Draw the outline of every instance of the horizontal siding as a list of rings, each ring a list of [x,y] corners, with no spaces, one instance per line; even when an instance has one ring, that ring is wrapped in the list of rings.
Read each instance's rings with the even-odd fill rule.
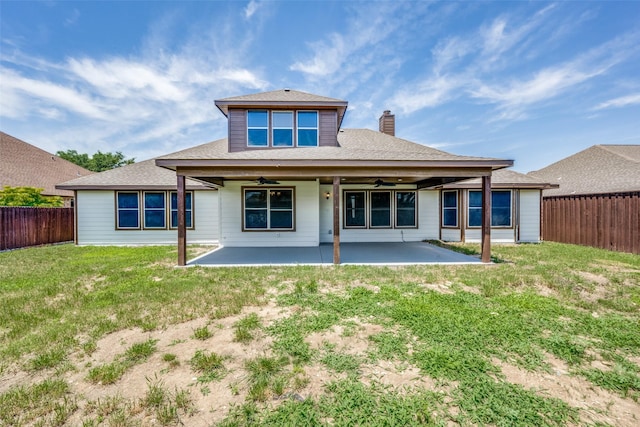
[[[498,243],[514,243],[515,241],[513,228],[503,229],[505,228],[491,228],[491,242]],[[477,243],[481,242],[481,228],[474,228],[472,229],[465,229],[465,241],[471,243]]]
[[[115,230],[115,198],[114,191],[78,191],[76,203],[78,245],[135,245],[158,244],[177,244],[177,230]],[[187,244],[213,244],[218,242],[218,220],[217,191],[194,191],[194,221],[195,229],[187,231]]]
[[[247,147],[246,115],[246,110],[230,109],[228,112],[228,146],[230,152],[244,151]]]
[[[461,241],[461,234],[460,229],[446,228],[442,228],[441,231],[441,240],[447,242],[445,241],[457,242]]]
[[[337,146],[337,134],[338,130],[337,123],[337,111],[331,110],[319,110],[319,146]]]
[[[540,190],[520,190],[519,193],[519,241],[524,242],[539,242],[541,234],[540,225],[541,217]]]
[[[220,243],[225,246],[245,246],[258,247],[281,246],[317,246],[319,242],[319,233],[318,229],[319,219],[319,184],[315,181],[280,181],[280,187],[295,187],[295,217],[296,227],[295,231],[252,231],[248,232],[242,230],[242,186],[253,186],[239,181],[229,181],[219,190],[221,204]],[[275,186],[267,186],[271,188]]]

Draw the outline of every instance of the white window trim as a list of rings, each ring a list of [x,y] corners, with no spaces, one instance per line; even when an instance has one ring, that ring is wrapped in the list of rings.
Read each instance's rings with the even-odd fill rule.
[[[256,148],[262,148],[271,146],[271,141],[269,127],[271,114],[269,114],[269,110],[261,109],[251,109],[247,111],[246,124],[246,135],[247,147]],[[259,130],[266,130],[267,134],[267,138],[266,145],[251,145],[249,137],[249,131],[254,129]],[[249,126],[249,112],[265,112],[267,116],[267,124],[265,127],[259,126]]]
[[[270,143],[273,148],[288,148],[295,147],[296,143],[296,124],[295,119],[297,116],[296,112],[292,110],[271,110],[271,125],[272,123],[270,134]],[[274,132],[279,129],[291,129],[291,145],[275,145],[275,141]],[[274,123],[273,116],[278,113],[291,113],[291,119],[292,123],[291,127],[276,127]]]
[[[320,117],[319,110],[296,110],[295,117],[295,125],[294,123],[295,130],[295,134],[294,136],[295,140],[295,144],[297,147],[306,148],[317,147],[319,146],[320,130]],[[316,130],[316,141],[315,145],[311,145],[307,146],[308,145],[300,146],[298,144],[298,130]],[[299,113],[308,113],[313,111],[316,115],[316,127],[307,127],[299,126]]]

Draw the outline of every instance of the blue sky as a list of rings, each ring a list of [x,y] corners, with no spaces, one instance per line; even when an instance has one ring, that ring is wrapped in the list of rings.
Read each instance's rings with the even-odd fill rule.
[[[640,144],[640,2],[546,2],[306,1],[82,2],[60,1],[0,1],[0,129],[48,151],[74,149],[80,152],[118,151],[139,161],[227,136],[226,120],[213,104],[215,99],[289,87],[350,102],[343,128],[377,128],[377,120],[384,109],[396,114],[396,136],[458,154],[515,159],[515,169],[522,172],[533,171],[594,144]]]

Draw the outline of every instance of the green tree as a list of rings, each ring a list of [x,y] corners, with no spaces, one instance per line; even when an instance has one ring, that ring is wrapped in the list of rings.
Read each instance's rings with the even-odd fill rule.
[[[45,196],[41,194],[44,189],[31,187],[16,187],[4,186],[2,190],[0,190],[0,206],[12,206],[16,207],[20,206],[37,207],[62,207],[64,203],[62,198],[59,196]]]
[[[109,152],[104,153],[100,151],[98,151],[91,156],[85,153],[79,153],[75,150],[68,150],[64,151],[57,151],[56,155],[75,164],[92,171],[99,172],[116,168],[125,165],[131,164],[135,162],[135,158],[128,159],[120,152],[113,153]]]

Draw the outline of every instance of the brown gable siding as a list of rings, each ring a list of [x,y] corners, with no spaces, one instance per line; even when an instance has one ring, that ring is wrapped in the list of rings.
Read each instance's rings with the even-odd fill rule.
[[[338,120],[336,111],[326,110],[319,110],[319,146],[337,146],[337,137],[338,127],[337,120]]]
[[[229,152],[235,152],[247,150],[247,140],[246,119],[247,115],[246,110],[236,109],[229,110],[228,127],[228,142]]]

